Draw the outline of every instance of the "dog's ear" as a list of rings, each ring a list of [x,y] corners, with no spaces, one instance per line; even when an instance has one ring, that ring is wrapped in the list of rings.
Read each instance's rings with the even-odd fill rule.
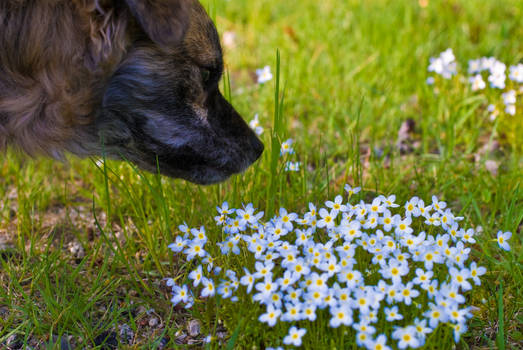
[[[142,28],[152,41],[160,45],[167,47],[177,45],[182,41],[189,24],[190,5],[188,0],[125,0],[126,3],[134,17],[137,19]]]

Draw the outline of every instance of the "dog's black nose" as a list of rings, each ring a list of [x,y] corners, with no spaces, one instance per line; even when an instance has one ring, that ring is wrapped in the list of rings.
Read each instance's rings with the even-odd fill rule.
[[[263,144],[257,137],[253,137],[251,140],[251,144],[253,151],[254,156],[254,160],[252,161],[256,161],[262,154],[264,149],[264,145]]]

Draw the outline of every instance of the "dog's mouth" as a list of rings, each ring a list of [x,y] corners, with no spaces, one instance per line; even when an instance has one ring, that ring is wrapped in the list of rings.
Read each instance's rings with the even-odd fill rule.
[[[253,150],[244,151],[237,157],[225,160],[221,159],[222,160],[194,157],[191,159],[191,163],[189,167],[178,167],[177,157],[172,158],[170,157],[163,162],[159,161],[160,172],[167,176],[174,177],[178,177],[197,184],[205,185],[217,183],[226,180],[232,175],[242,173],[261,156],[263,149],[263,144],[260,150],[255,151]]]
[[[217,183],[226,180],[232,175],[240,173],[244,171],[261,156],[263,149],[263,144],[256,138],[251,146],[243,148],[235,146],[235,150],[230,149],[226,152],[202,155],[189,149],[179,148],[159,154],[152,158],[146,157],[132,157],[128,160],[134,163],[144,170],[154,173],[158,172],[163,175],[174,178],[180,178],[201,185],[207,185]]]
[[[226,171],[222,169],[203,166],[199,168],[195,168],[192,172],[181,172],[178,170],[174,169],[174,171],[168,167],[160,168],[160,173],[166,176],[183,179],[199,185],[210,185],[218,183],[226,180],[232,175],[241,171],[236,172],[232,172]]]

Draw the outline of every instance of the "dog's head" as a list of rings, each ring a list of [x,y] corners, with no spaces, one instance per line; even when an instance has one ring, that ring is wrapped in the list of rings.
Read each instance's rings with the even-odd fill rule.
[[[264,146],[241,117],[220,93],[218,85],[223,71],[222,53],[217,32],[211,20],[197,0],[126,0],[127,11],[131,12],[138,30],[132,33],[133,40],[122,61],[108,82],[103,98],[102,106],[96,121],[96,129],[109,156],[129,160],[146,170],[184,179],[201,184],[215,183],[244,170],[260,156]]]

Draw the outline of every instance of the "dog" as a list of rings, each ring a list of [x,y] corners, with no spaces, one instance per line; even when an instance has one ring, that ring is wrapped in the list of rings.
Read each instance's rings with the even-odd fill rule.
[[[259,158],[263,151],[263,144],[221,93],[218,86],[223,70],[222,50],[216,28],[198,0],[0,0],[0,149],[12,146],[33,156],[44,155],[62,159],[66,151],[82,157],[104,155],[110,158],[128,160],[142,169],[200,184],[210,184],[225,180],[232,174],[241,172]]]

